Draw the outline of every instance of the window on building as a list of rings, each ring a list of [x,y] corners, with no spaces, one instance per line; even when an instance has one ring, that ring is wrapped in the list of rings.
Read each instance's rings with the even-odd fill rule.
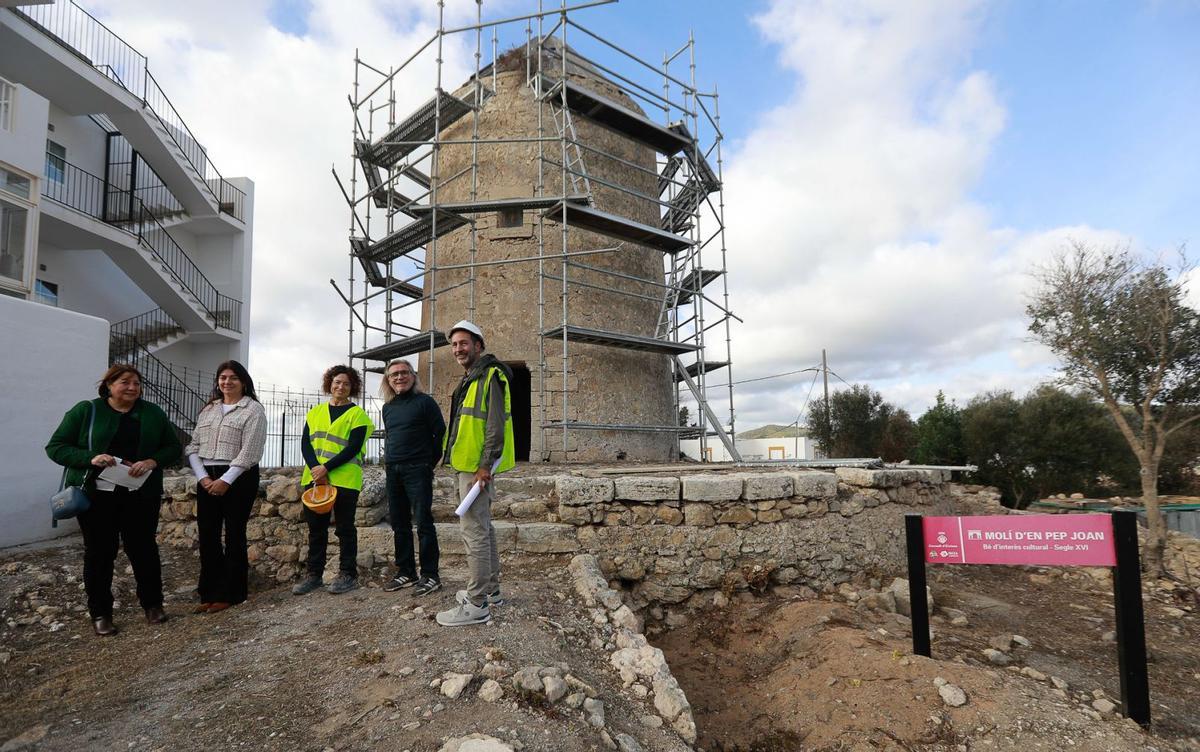
[[[11,131],[13,128],[13,113],[16,95],[16,87],[4,79],[0,79],[0,130],[6,130]]]
[[[497,222],[496,226],[500,228],[518,228],[523,226],[523,211],[520,209],[503,209],[497,212]]]
[[[31,191],[31,179],[0,167],[0,287],[13,289],[19,294],[27,294],[29,287],[32,219],[34,206],[29,200]]]
[[[0,198],[0,279],[11,284],[24,285],[29,210]]]
[[[31,180],[28,178],[13,172],[0,168],[0,192],[6,192],[20,198],[27,199],[31,199]]]
[[[58,307],[59,303],[58,288],[57,284],[39,279],[35,280],[34,295],[37,301],[50,306]]]
[[[66,148],[62,145],[48,139],[46,145],[46,156],[45,175],[47,180],[61,185],[65,179],[66,155]]]

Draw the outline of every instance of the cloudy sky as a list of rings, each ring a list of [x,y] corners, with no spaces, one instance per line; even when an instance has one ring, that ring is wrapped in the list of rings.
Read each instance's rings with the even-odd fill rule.
[[[866,383],[918,416],[940,389],[961,402],[988,388],[1024,389],[1052,375],[1053,357],[1026,341],[1023,309],[1032,267],[1072,238],[1156,252],[1200,239],[1200,5],[1192,0],[1086,3],[846,0],[807,1],[629,0],[580,13],[578,20],[654,61],[696,35],[698,83],[722,94],[731,301],[744,323],[734,328],[734,379],[738,382],[811,367],[826,347],[832,369],[847,382]],[[349,168],[354,50],[377,67],[398,65],[430,37],[438,22],[434,0],[213,0],[203,3],[100,0],[84,4],[148,57],[152,71],[225,175],[247,175],[257,183],[251,366],[259,381],[310,387],[325,364],[345,358],[347,313],[328,281],[346,279],[348,213],[329,170]],[[738,428],[794,420],[812,391],[812,373],[738,384]],[[402,112],[431,96],[432,56],[426,55],[399,89],[397,107]],[[444,49],[447,86],[460,83],[471,66],[475,38],[459,34]],[[484,18],[498,18],[535,8],[534,0],[485,0]],[[450,0],[445,9],[449,24],[473,21],[476,3]],[[499,46],[523,38],[523,26],[504,29]]]

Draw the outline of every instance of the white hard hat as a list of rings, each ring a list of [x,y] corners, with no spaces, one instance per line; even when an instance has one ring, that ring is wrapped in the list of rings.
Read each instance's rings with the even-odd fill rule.
[[[463,330],[472,334],[482,342],[484,340],[484,336],[480,328],[468,320],[461,320],[450,328],[447,334],[448,340],[456,330]]]

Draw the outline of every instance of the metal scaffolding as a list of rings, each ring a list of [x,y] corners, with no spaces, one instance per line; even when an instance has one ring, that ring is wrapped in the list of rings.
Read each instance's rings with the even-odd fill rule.
[[[492,264],[537,267],[539,362],[531,364],[532,389],[541,391],[537,416],[531,422],[531,456],[549,459],[553,441],[560,440],[566,457],[569,431],[664,431],[679,437],[699,438],[703,460],[707,442],[715,436],[735,459],[731,321],[726,265],[722,145],[718,94],[697,88],[694,38],[653,65],[576,21],[581,12],[616,0],[596,0],[546,9],[485,22],[482,0],[476,0],[476,23],[447,29],[442,1],[438,1],[437,31],[400,65],[386,68],[368,64],[355,52],[353,90],[348,100],[353,114],[351,167],[347,179],[333,173],[349,206],[350,270],[346,288],[330,280],[348,307],[348,355],[366,370],[376,372],[391,358],[429,352],[427,381],[433,384],[433,350],[446,344],[444,330],[451,322],[438,312],[438,298],[465,285],[469,318],[476,314],[476,274]],[[569,417],[571,342],[662,354],[672,365],[675,416],[687,405],[696,426],[588,423],[586,416]],[[526,86],[537,105],[537,135],[500,139],[480,137],[480,112],[495,93],[500,34],[522,41]],[[571,292],[589,287],[656,302],[660,314],[654,337],[586,327],[571,319]],[[498,143],[528,144],[536,150],[537,182],[528,196],[480,200],[480,147]],[[588,165],[607,160],[647,174],[649,170],[578,137],[575,123],[583,118],[653,151],[658,195],[650,195],[589,172]],[[537,254],[480,261],[478,218],[506,211],[535,212]],[[623,253],[636,246],[662,252],[663,275],[647,280],[588,263],[598,254]],[[467,82],[451,92],[442,87],[447,42],[459,35],[458,48],[474,46],[474,70]],[[658,225],[633,220],[596,198],[607,188],[658,205]],[[434,78],[430,99],[409,114],[397,118],[396,90],[410,91],[430,67]],[[438,244],[452,233],[468,233],[469,261],[464,264],[439,263]],[[470,149],[470,164],[450,175],[439,175],[439,156],[449,146]],[[613,85],[638,107],[631,107],[587,86],[574,71],[586,70]],[[446,201],[438,187],[469,179],[469,200]],[[580,230],[606,237],[613,245],[570,250]],[[589,57],[568,47],[568,35],[598,50]],[[424,310],[422,326],[402,322],[416,304]],[[561,413],[551,414],[546,391],[561,392]],[[469,123],[469,137],[446,137],[448,127]],[[706,377],[720,368],[726,377],[707,394]],[[712,404],[724,402],[727,417],[719,417]],[[553,233],[560,234],[559,248],[547,248]],[[548,297],[562,298],[557,311]],[[559,372],[562,384],[548,382]]]

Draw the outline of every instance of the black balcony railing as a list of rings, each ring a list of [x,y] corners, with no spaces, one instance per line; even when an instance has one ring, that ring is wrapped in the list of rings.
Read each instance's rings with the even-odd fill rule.
[[[134,150],[126,138],[115,129],[107,132],[107,154],[105,178],[110,186],[110,194],[114,194],[109,203],[109,211],[116,211],[122,197],[139,199],[155,217],[163,221],[186,214],[185,208],[146,161]],[[133,216],[135,209],[131,204],[126,207],[126,216]]]
[[[27,5],[12,9],[33,26],[136,97],[150,110],[216,201],[220,210],[244,222],[244,192],[225,180],[149,71],[147,58],[72,0],[61,1],[50,4]]]
[[[141,245],[152,253],[208,314],[217,326],[241,332],[241,302],[219,292],[142,201],[124,191],[115,190],[107,181],[53,155],[47,154],[47,176],[43,183],[43,195],[59,203],[117,227],[135,236]]]
[[[208,399],[176,376],[171,367],[152,354],[144,346],[136,346],[122,354],[118,362],[128,363],[136,367],[142,375],[143,397],[161,407],[173,424],[189,434],[194,430],[196,418]],[[113,347],[110,340],[110,352]]]
[[[124,362],[138,347],[146,347],[170,337],[184,333],[184,328],[160,307],[112,324],[110,328],[110,348],[109,352],[110,362]]]

